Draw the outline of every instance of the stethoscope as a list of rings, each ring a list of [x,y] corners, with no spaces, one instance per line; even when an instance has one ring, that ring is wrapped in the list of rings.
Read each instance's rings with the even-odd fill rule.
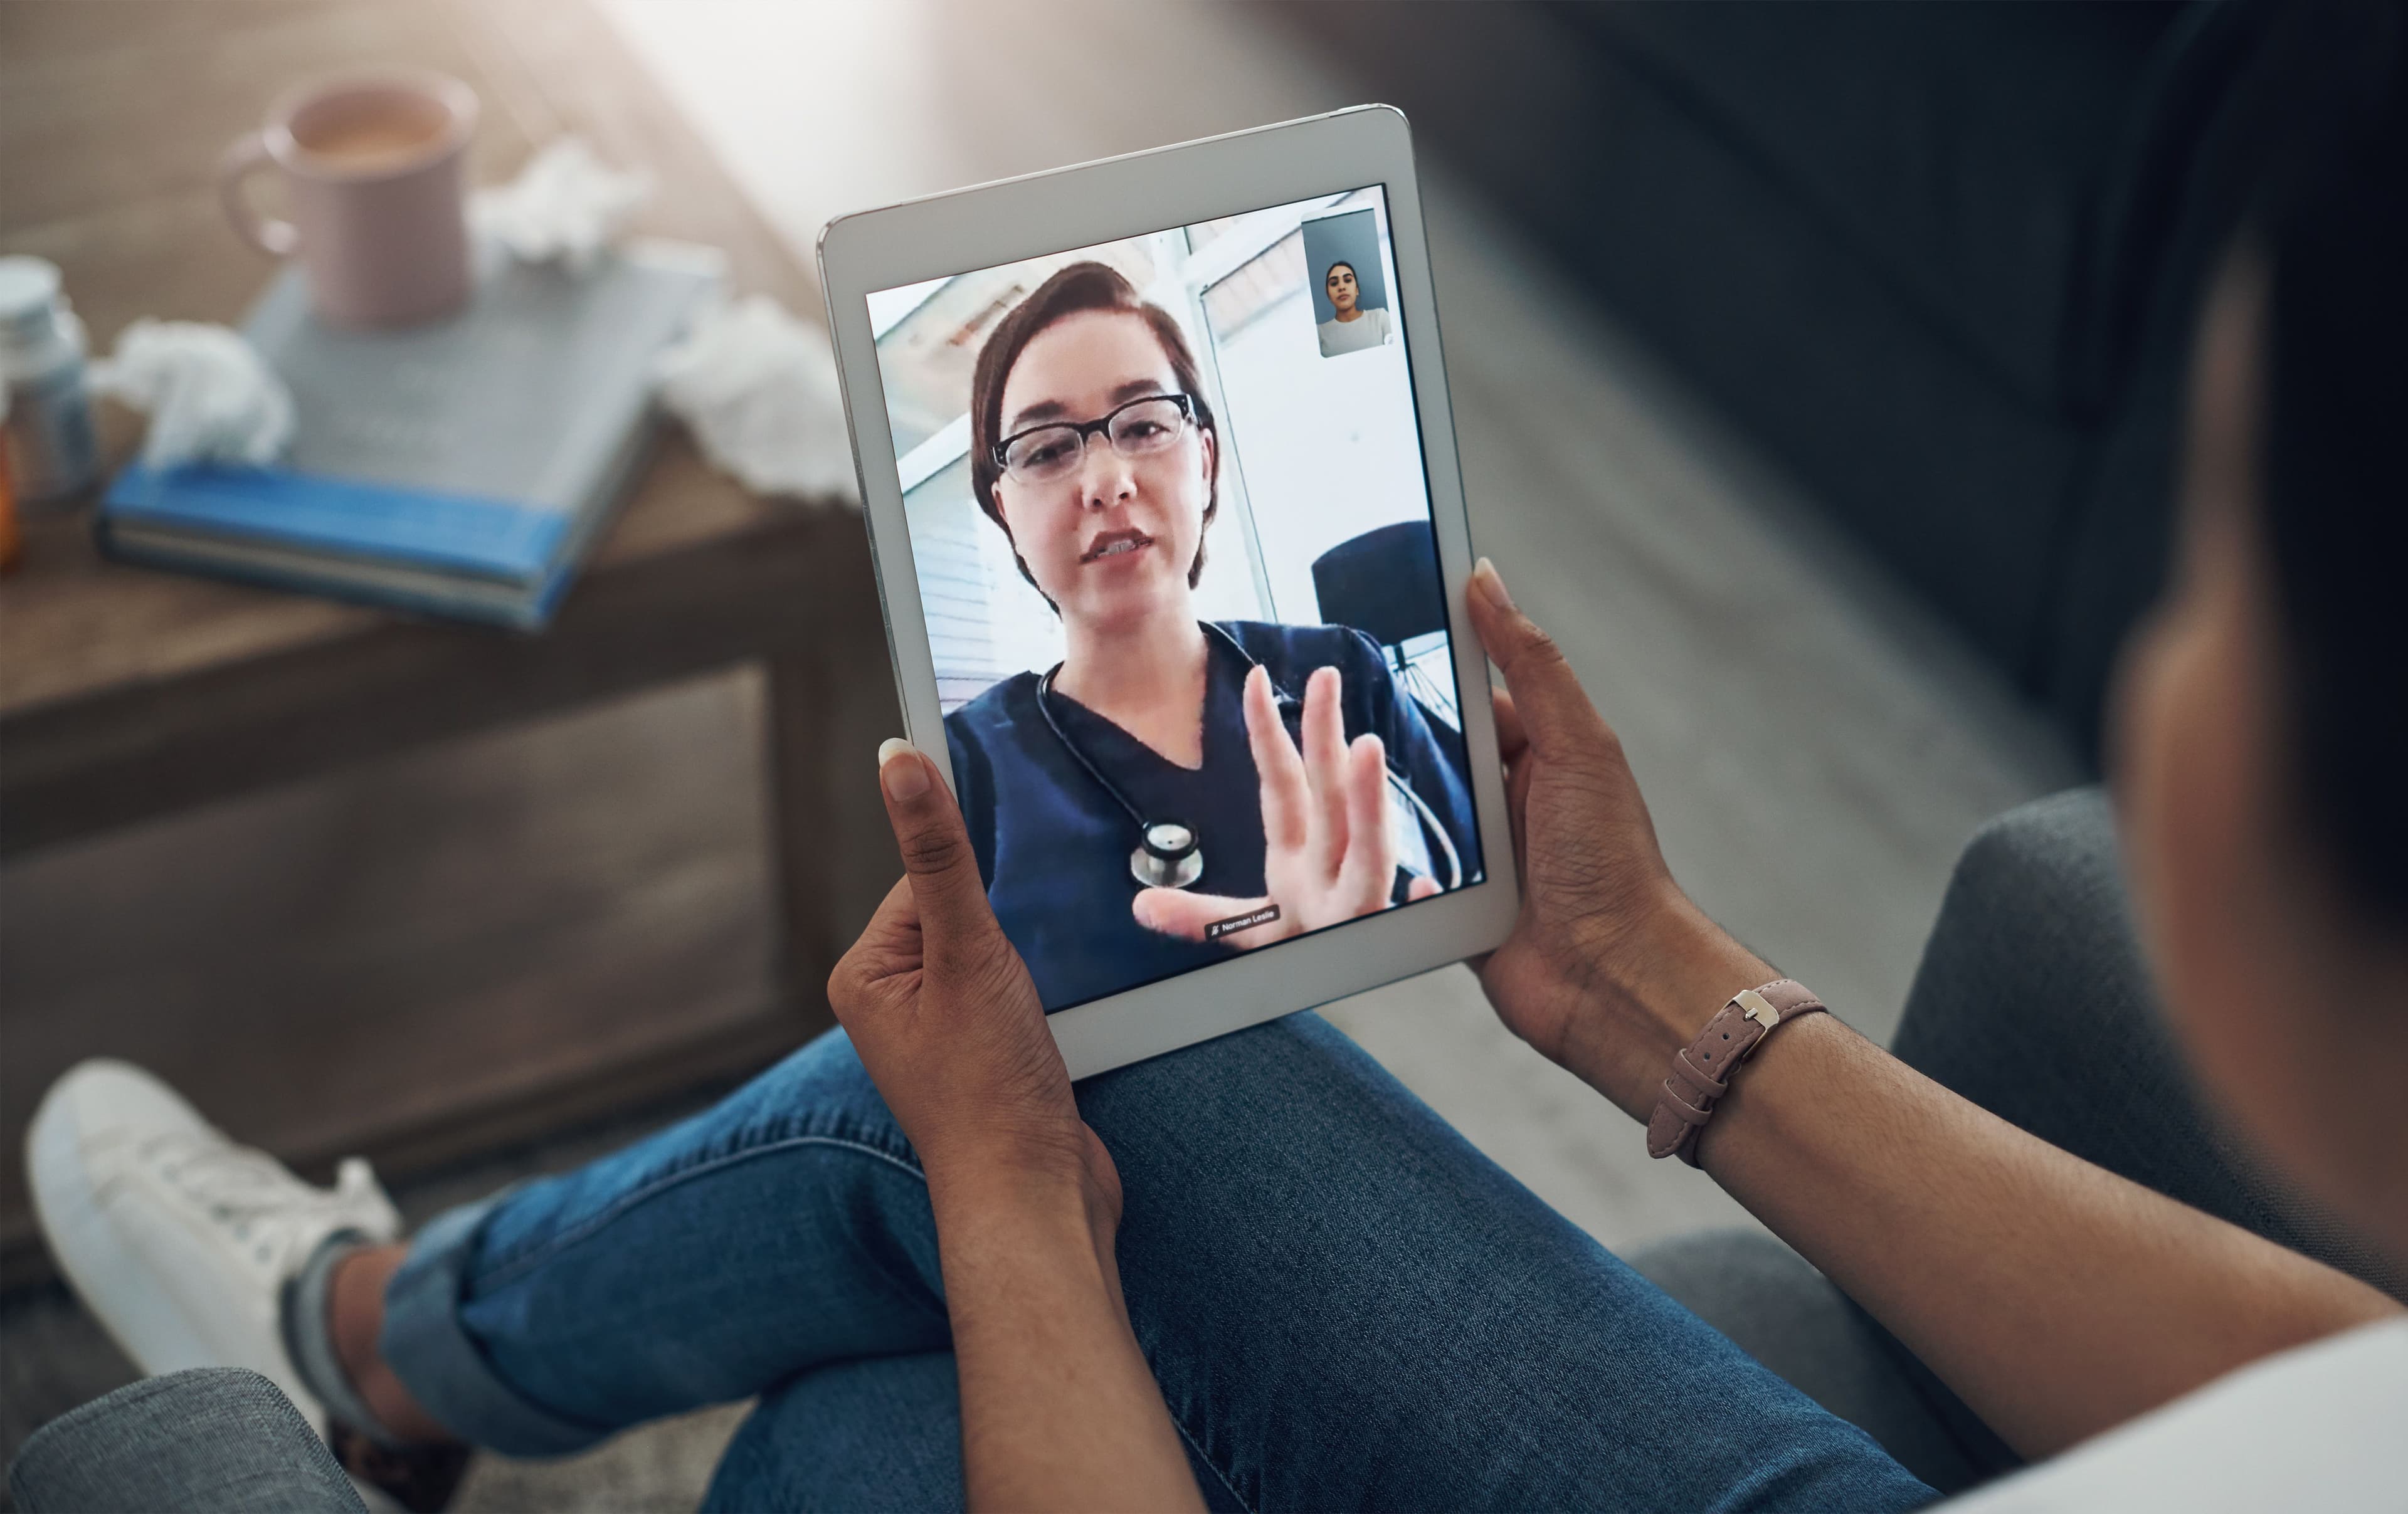
[[[1091,779],[1128,815],[1139,830],[1140,845],[1130,855],[1130,873],[1141,886],[1185,889],[1199,879],[1205,864],[1199,837],[1193,824],[1173,819],[1149,821],[1116,784],[1108,778],[1058,721],[1050,706],[1050,693],[1058,664],[1039,678],[1035,699],[1049,729]],[[1447,891],[1461,887],[1460,858],[1443,824],[1392,762],[1385,767],[1389,789],[1418,819],[1425,836],[1436,839],[1448,869]],[[1284,725],[1292,717],[1300,722],[1303,701],[1272,679],[1274,702]],[[1232,649],[1251,671],[1261,664],[1225,628],[1208,621],[1202,627]]]

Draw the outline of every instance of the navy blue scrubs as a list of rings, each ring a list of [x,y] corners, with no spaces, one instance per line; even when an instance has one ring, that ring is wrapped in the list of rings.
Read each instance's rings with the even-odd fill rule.
[[[1038,675],[1024,672],[996,685],[945,718],[957,792],[989,896],[1004,931],[1025,958],[1047,1010],[1056,1010],[1230,957],[1238,949],[1169,937],[1138,925],[1130,906],[1140,887],[1129,869],[1140,824],[1082,765],[1047,723],[1037,703]],[[1459,857],[1467,885],[1483,876],[1461,738],[1398,688],[1377,644],[1352,628],[1233,621],[1219,624],[1239,646],[1209,631],[1201,769],[1181,769],[1115,724],[1055,691],[1049,699],[1056,722],[1147,821],[1176,820],[1195,826],[1205,865],[1193,890],[1243,899],[1267,893],[1259,784],[1240,703],[1249,657],[1266,666],[1275,689],[1300,699],[1312,671],[1332,665],[1341,673],[1343,724],[1348,741],[1367,732],[1382,736],[1388,759],[1441,822]],[[1286,721],[1294,739],[1301,709],[1289,709]]]

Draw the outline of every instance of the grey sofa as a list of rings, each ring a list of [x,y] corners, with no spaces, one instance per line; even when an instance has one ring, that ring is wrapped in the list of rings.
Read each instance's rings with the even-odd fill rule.
[[[2111,812],[2102,792],[2087,788],[2024,806],[1988,823],[1966,848],[1944,898],[1891,1049],[1909,1064],[2002,1118],[2098,1164],[2356,1275],[2408,1303],[2408,1271],[2336,1219],[2293,1193],[2203,1106],[2161,1021],[2129,918]],[[2018,1464],[2010,1450],[1908,1351],[1794,1251],[1754,1232],[1687,1236],[1630,1258],[1639,1270],[1832,1411],[1866,1429],[1913,1472],[1943,1492],[1955,1492]]]

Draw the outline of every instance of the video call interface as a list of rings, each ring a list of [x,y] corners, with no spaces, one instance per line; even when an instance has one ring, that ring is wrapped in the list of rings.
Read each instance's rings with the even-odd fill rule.
[[[1451,646],[1383,191],[1373,186],[878,292],[867,299],[955,787],[991,901],[1050,1013],[1476,884],[1484,878]]]

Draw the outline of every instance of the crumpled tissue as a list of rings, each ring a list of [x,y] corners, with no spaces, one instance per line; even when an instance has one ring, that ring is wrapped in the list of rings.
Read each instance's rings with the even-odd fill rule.
[[[648,175],[614,169],[601,161],[583,139],[570,135],[554,140],[539,151],[509,184],[481,190],[471,198],[470,215],[477,230],[500,241],[521,263],[558,262],[579,275],[591,268],[652,192]]]
[[[823,330],[798,320],[767,296],[756,295],[706,308],[684,337],[663,354],[656,368],[662,403],[689,426],[707,460],[757,493],[857,498],[856,482],[831,344]]]
[[[125,328],[111,357],[90,365],[88,387],[150,414],[142,455],[143,462],[159,468],[199,460],[264,464],[282,455],[294,434],[294,405],[287,385],[240,334],[219,324],[141,319]]]

